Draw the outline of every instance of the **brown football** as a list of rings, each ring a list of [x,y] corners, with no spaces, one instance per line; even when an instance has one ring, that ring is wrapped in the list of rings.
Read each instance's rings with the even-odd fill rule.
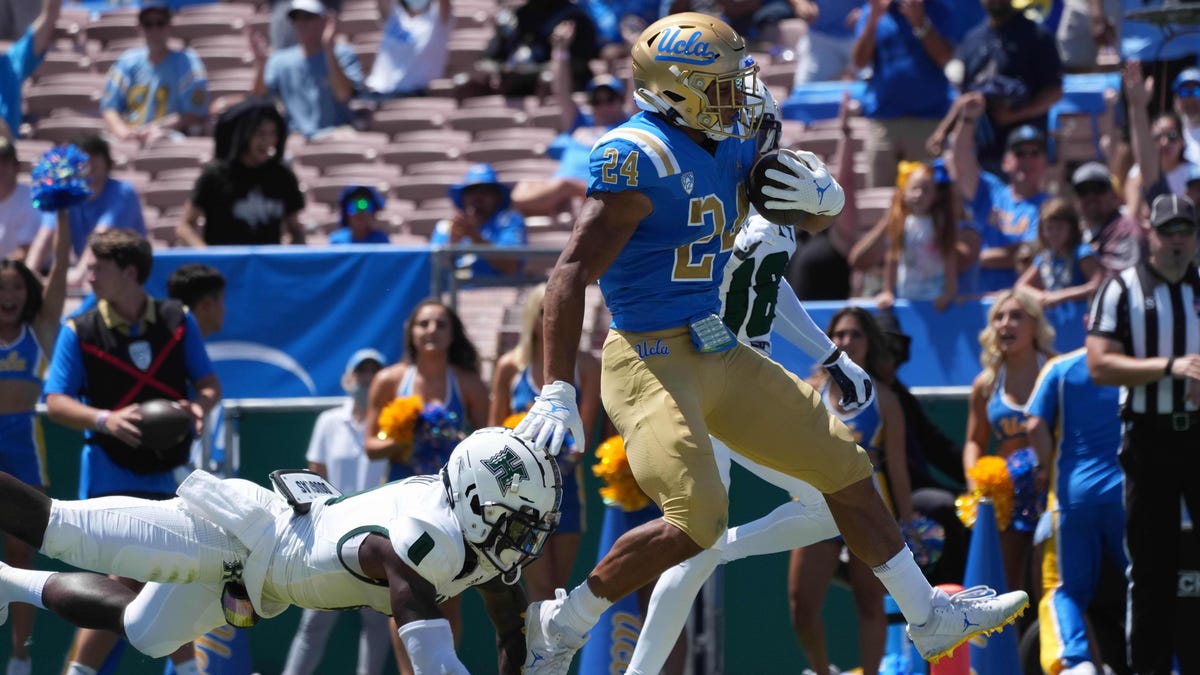
[[[796,225],[800,223],[811,214],[805,211],[796,209],[788,210],[779,210],[766,208],[764,203],[775,199],[762,194],[762,188],[767,185],[773,185],[779,187],[787,187],[778,181],[766,177],[766,171],[774,167],[787,174],[791,170],[779,160],[779,151],[773,151],[764,154],[756,161],[747,180],[747,188],[748,196],[758,213],[771,222],[781,225]]]
[[[194,430],[194,419],[190,411],[178,402],[161,399],[154,399],[141,403],[139,409],[142,421],[138,424],[142,437],[142,447],[160,454],[177,451],[181,445],[190,444]]]

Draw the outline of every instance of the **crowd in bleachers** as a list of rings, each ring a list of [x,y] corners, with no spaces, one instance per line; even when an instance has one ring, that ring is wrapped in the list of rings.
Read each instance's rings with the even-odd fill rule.
[[[595,140],[635,112],[628,45],[644,27],[666,13],[689,10],[720,14],[749,39],[763,79],[784,105],[783,146],[809,149],[824,157],[846,190],[847,206],[838,222],[823,234],[804,235],[787,275],[801,300],[871,298],[881,312],[901,301],[931,302],[940,311],[957,302],[999,297],[985,333],[1008,335],[1013,313],[1030,322],[1019,348],[997,348],[973,388],[966,471],[989,444],[987,405],[1002,398],[1020,409],[1050,348],[1041,329],[1064,306],[1077,322],[1102,279],[1142,261],[1153,200],[1168,193],[1200,200],[1200,73],[1196,37],[1176,38],[1154,51],[1134,39],[1149,29],[1119,18],[1120,2],[1102,17],[1089,13],[1095,3],[1000,0],[763,0],[757,3],[704,0],[238,0],[211,2],[141,0],[140,5],[0,0],[0,143],[0,257],[19,260],[43,275],[50,269],[55,216],[34,212],[27,185],[30,167],[50,147],[72,141],[90,154],[94,199],[69,211],[74,257],[66,278],[75,297],[86,293],[89,234],[111,228],[135,229],[155,246],[391,244],[562,245],[587,191],[589,150]],[[460,307],[489,376],[494,358],[516,344],[516,289],[507,303]],[[457,261],[463,276],[512,276],[535,269],[518,261],[472,256]],[[1016,427],[996,436],[1001,445],[1027,446]],[[1006,542],[1006,552],[1024,558],[1029,541]],[[1010,586],[1031,584],[1010,568]]]

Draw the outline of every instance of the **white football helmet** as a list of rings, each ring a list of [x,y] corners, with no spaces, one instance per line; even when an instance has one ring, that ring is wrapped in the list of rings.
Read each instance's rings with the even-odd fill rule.
[[[468,544],[500,572],[505,582],[511,584],[519,579],[521,567],[538,557],[546,540],[558,524],[562,490],[562,480],[557,462],[544,451],[536,449],[509,429],[498,427],[479,429],[457,445],[442,471],[442,478],[453,510]]]
[[[636,103],[641,109],[662,114],[675,124],[704,132],[710,139],[751,138],[756,134],[756,127],[738,122],[757,122],[761,117],[762,102],[756,91],[758,66],[749,54],[745,40],[727,24],[715,17],[695,12],[685,12],[665,17],[647,27],[632,46],[631,52]]]

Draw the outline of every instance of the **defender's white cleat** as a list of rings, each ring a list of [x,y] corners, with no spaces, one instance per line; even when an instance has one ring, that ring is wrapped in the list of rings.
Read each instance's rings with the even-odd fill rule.
[[[587,634],[580,634],[555,620],[567,598],[565,589],[556,589],[556,598],[552,600],[531,603],[526,612],[524,629],[526,637],[527,655],[522,671],[523,675],[566,675],[575,654],[587,640]]]
[[[974,636],[990,634],[1002,630],[1004,626],[1012,622],[1025,610],[1029,603],[1028,595],[1023,591],[1015,591],[999,595],[988,586],[976,586],[948,596],[942,589],[935,589],[931,614],[927,622],[920,626],[908,625],[907,634],[923,658],[934,663]]]

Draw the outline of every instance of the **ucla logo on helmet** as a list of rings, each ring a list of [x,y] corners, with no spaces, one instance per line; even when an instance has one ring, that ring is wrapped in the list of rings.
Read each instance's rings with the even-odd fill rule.
[[[718,54],[712,50],[709,42],[701,39],[703,33],[699,30],[692,30],[688,36],[683,36],[684,31],[677,28],[671,28],[664,31],[658,43],[656,61],[671,61],[699,65],[708,65],[712,63],[718,58]]]

